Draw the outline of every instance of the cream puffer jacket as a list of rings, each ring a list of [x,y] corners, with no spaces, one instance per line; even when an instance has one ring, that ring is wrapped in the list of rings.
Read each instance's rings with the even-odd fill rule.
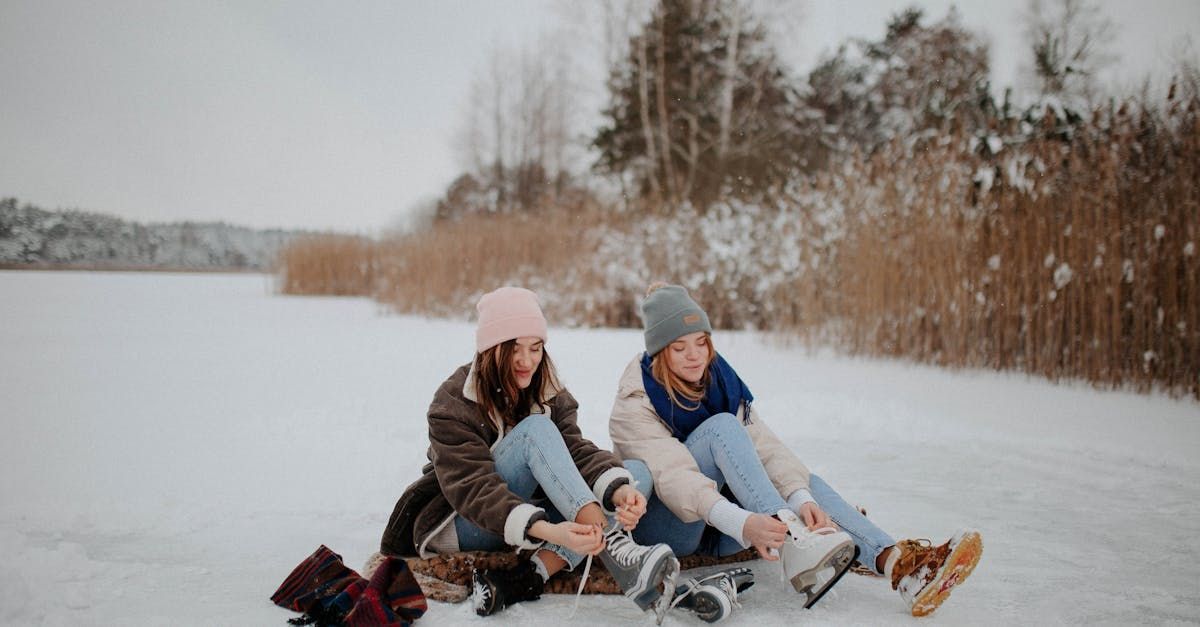
[[[706,520],[713,505],[724,497],[720,494],[714,481],[703,475],[684,443],[674,437],[654,408],[646,392],[642,377],[640,352],[628,365],[621,377],[610,419],[609,428],[615,454],[623,460],[638,459],[647,464],[652,475],[655,495],[683,522]],[[809,470],[760,419],[752,405],[748,419],[739,411],[738,416],[751,438],[766,472],[783,499],[797,490],[809,488]]]

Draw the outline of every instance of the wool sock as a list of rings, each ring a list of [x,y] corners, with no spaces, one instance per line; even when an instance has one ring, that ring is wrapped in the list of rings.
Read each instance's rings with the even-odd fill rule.
[[[900,548],[897,546],[893,546],[886,560],[883,574],[889,582],[892,580],[892,575],[893,569],[900,556]]]
[[[531,559],[536,571],[545,583],[548,580],[550,576],[545,565],[539,556],[536,553]]]

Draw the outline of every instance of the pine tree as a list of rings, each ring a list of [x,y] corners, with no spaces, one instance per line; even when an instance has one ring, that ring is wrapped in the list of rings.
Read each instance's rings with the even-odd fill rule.
[[[741,197],[756,195],[784,182],[803,166],[802,118],[797,114],[801,98],[769,42],[766,29],[742,3],[732,0],[661,0],[640,32],[631,38],[627,55],[611,69],[609,81],[610,104],[604,112],[605,121],[592,142],[601,154],[595,168],[633,181],[638,195],[669,209],[688,202],[701,210],[725,194]]]

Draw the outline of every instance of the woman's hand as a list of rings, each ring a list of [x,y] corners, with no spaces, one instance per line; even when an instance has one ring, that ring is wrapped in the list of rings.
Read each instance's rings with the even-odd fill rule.
[[[777,552],[772,551],[778,549],[786,539],[787,525],[772,516],[756,513],[748,517],[743,527],[743,538],[753,546],[764,560],[775,561],[779,559]]]
[[[824,527],[831,527],[837,529],[836,525],[828,515],[814,502],[810,501],[803,504],[800,508],[800,518],[809,530],[813,530]]]
[[[582,555],[597,555],[604,547],[603,533],[599,526],[582,524],[568,521],[555,524],[539,519],[529,530],[529,535],[560,546]]]
[[[626,530],[633,530],[641,518],[646,512],[647,505],[645,497],[632,484],[624,484],[617,488],[612,497],[613,504],[616,509],[616,519]]]

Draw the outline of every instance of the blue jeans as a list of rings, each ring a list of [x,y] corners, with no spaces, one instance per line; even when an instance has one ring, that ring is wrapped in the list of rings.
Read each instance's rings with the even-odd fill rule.
[[[684,442],[703,474],[716,482],[719,490],[727,485],[741,507],[755,513],[772,514],[789,507],[771,481],[744,426],[732,414],[718,414],[704,421]],[[641,544],[667,543],[678,556],[697,554],[723,556],[741,551],[743,547],[733,538],[712,529],[706,533],[706,523],[702,520],[686,523],[675,516],[657,496],[650,496],[648,510],[634,531],[634,537]],[[882,550],[895,544],[894,540],[849,504],[818,475],[810,475],[810,491],[819,507],[853,538],[860,551],[859,561],[874,569],[876,558]],[[642,463],[632,459],[625,464],[637,478],[642,468],[634,468]]]
[[[532,415],[520,421],[501,441],[492,454],[496,471],[506,483],[510,491],[528,502],[533,502],[532,498],[536,489],[541,488],[548,502],[540,501],[534,504],[544,507],[550,522],[555,523],[575,519],[580,510],[589,503],[596,503],[597,499],[578,471],[557,427],[545,415]],[[504,539],[477,526],[461,516],[456,516],[454,522],[460,549],[466,551],[489,551],[502,550],[508,547]],[[557,545],[546,543],[543,547],[560,556],[572,569],[583,560],[583,556]],[[645,486],[643,491],[649,491],[649,471],[644,474]]]

